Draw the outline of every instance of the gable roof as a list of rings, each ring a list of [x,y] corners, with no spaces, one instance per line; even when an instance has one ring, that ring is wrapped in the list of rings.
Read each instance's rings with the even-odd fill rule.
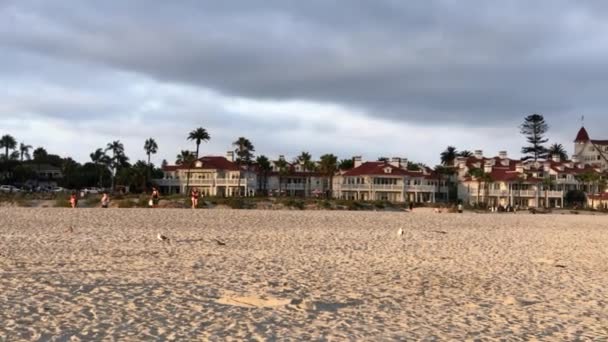
[[[202,170],[200,169],[213,170],[238,171],[239,166],[235,163],[230,161],[224,157],[218,156],[205,156],[198,159],[202,164],[201,168],[194,165],[189,168],[192,170]],[[174,171],[180,169],[189,169],[187,165],[169,165],[162,167],[163,171]]]
[[[379,162],[366,162],[355,168],[346,171],[342,176],[360,176],[375,175],[392,176],[390,175],[406,176],[410,175],[410,172],[387,163],[381,161]]]
[[[588,142],[590,139],[588,133],[584,127],[581,127],[574,141],[575,142],[579,143],[582,142]]]

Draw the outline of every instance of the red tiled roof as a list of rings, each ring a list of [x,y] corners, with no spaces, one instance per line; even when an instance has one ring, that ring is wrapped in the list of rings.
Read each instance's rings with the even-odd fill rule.
[[[202,167],[195,167],[195,165],[189,168],[193,170],[198,169],[214,169],[219,170],[238,171],[239,169],[236,163],[230,161],[224,157],[214,156],[205,156],[197,160],[202,162]],[[188,166],[182,165],[169,165],[165,167],[164,166],[163,171],[174,171],[180,169],[188,169]]]
[[[384,162],[366,162],[359,166],[346,171],[342,176],[355,176],[378,175],[389,176],[394,175],[405,176],[409,176],[412,171],[407,171]],[[391,172],[386,174],[385,170],[386,168],[390,168]],[[422,172],[419,172],[420,176],[422,176]]]
[[[604,193],[596,194],[592,194],[588,195],[589,200],[590,199],[597,200],[608,200],[608,192],[602,192]]]
[[[596,145],[608,145],[608,140],[591,140],[592,143]]]
[[[583,127],[582,126],[578,133],[574,142],[588,142],[590,139],[588,134],[585,128]]]

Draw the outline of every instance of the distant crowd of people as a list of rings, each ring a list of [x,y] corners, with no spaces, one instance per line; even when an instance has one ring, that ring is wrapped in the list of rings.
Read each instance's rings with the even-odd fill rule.
[[[152,189],[148,203],[149,207],[154,208],[158,207],[160,199],[160,192],[156,187],[152,187]],[[202,195],[198,188],[192,188],[190,192],[191,203],[192,209],[198,208],[199,203],[199,199]],[[78,195],[74,190],[69,197],[69,203],[71,208],[77,208],[79,199]],[[110,196],[108,192],[103,192],[101,199],[101,208],[108,208],[110,204]],[[85,193],[81,193],[81,197],[85,197]]]

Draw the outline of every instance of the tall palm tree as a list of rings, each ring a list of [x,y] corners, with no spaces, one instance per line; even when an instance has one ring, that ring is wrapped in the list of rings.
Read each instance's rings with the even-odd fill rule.
[[[285,159],[282,156],[279,160],[275,162],[275,166],[277,167],[279,176],[279,197],[281,194],[281,190],[282,178],[287,174],[288,170],[288,164]]]
[[[90,154],[91,161],[97,166],[99,174],[99,187],[103,189],[103,177],[104,169],[107,169],[111,163],[110,157],[106,155],[103,148],[99,148]]]
[[[195,160],[196,160],[194,154],[187,150],[182,150],[181,153],[176,156],[176,165],[187,165]]]
[[[145,141],[144,148],[145,151],[148,159],[148,164],[150,167],[151,154],[156,154],[158,150],[158,146],[154,139],[150,138]]]
[[[256,161],[260,175],[260,181],[259,179],[260,185],[260,187],[266,194],[267,190],[268,175],[272,168],[271,163],[267,157],[263,155],[257,157]]]
[[[341,159],[338,165],[339,170],[348,170],[353,168],[354,166],[354,160],[352,159]]]
[[[111,183],[111,188],[114,192],[116,174],[119,167],[125,163],[127,159],[124,153],[124,146],[119,140],[108,143],[105,152],[110,151],[112,152],[111,163],[112,174]]]
[[[244,137],[240,137],[232,144],[235,148],[236,162],[239,167],[238,184],[238,195],[241,196],[242,195],[241,188],[241,177],[242,167],[245,166],[247,171],[249,171],[249,168],[253,161],[254,156],[253,153],[255,150],[253,145],[250,140]]]
[[[441,161],[442,165],[447,166],[453,166],[455,160],[458,155],[457,149],[453,146],[448,146],[441,154]]]
[[[554,143],[549,147],[548,152],[548,156],[558,155],[562,161],[564,161],[568,160],[568,155],[565,149],[562,144],[556,143]]]
[[[17,144],[16,140],[12,136],[7,134],[7,135],[2,136],[0,139],[0,148],[4,148],[5,150],[5,155],[4,155],[6,160],[9,160],[9,150],[12,150],[16,148]]]
[[[338,170],[338,159],[336,155],[330,154],[325,154],[320,157],[319,171],[325,175],[329,177],[329,192],[328,194],[330,198],[333,198],[333,179],[334,175]]]
[[[476,202],[478,206],[480,203],[480,198],[481,184],[483,183],[484,179],[485,172],[480,168],[473,168],[468,171],[468,175],[477,181],[477,200]]]
[[[20,161],[23,162],[24,160],[24,158],[28,160],[32,159],[31,158],[29,151],[32,147],[31,145],[27,145],[22,142],[19,145]]]
[[[555,182],[550,176],[548,176],[543,178],[542,183],[545,196],[545,208],[548,208],[549,206],[548,195],[548,191],[554,186]]]
[[[474,155],[471,151],[465,150],[461,151],[458,154],[459,157],[466,157],[464,158],[472,157]]]
[[[188,134],[187,140],[195,141],[196,145],[196,150],[195,159],[199,159],[199,150],[201,142],[208,142],[211,138],[206,129],[201,127],[199,127]],[[190,171],[192,163],[189,163],[188,166],[187,174],[186,195],[189,191]]]
[[[306,152],[302,152],[296,159],[296,162],[300,163],[305,173],[304,196],[307,197],[308,195],[309,189],[307,190],[310,179],[308,172],[313,171],[314,171],[315,167],[315,165],[312,161],[312,157],[310,153]]]
[[[454,168],[452,167],[441,165],[439,165],[435,167],[435,171],[439,176],[442,181],[444,181],[445,186],[447,191],[446,194],[446,203],[450,201],[450,191],[451,181],[450,183],[451,178],[456,172]]]
[[[47,161],[48,154],[46,150],[41,147],[37,147],[33,152],[33,158],[37,166],[38,171],[36,174],[36,183],[38,187],[39,185],[39,179],[40,181],[39,173],[40,175],[41,164]]]
[[[195,159],[199,159],[199,149],[201,142],[208,142],[211,138],[206,129],[200,127],[190,132],[186,140],[190,140],[195,141],[196,145],[196,150]]]

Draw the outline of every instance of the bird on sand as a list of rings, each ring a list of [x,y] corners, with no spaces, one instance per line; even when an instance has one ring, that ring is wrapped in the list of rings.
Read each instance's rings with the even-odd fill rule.
[[[400,237],[404,235],[404,231],[403,228],[399,228],[398,232],[398,236]]]
[[[219,240],[220,239],[215,239],[216,243],[221,246],[225,246],[226,244],[226,243]]]
[[[170,240],[169,238],[159,233],[158,232],[157,238],[159,241],[164,242],[169,242]]]

